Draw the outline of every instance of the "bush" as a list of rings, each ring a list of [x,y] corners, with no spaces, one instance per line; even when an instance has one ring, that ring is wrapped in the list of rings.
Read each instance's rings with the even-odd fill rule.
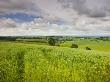
[[[72,43],[71,48],[78,48],[78,45],[77,44],[73,44]]]
[[[91,50],[91,48],[87,47],[86,46],[86,50]]]
[[[49,38],[48,40],[48,44],[52,46],[55,46],[56,42],[54,38]]]

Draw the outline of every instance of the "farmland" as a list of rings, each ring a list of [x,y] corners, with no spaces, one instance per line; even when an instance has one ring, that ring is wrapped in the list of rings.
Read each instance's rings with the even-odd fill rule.
[[[89,47],[93,50],[101,51],[110,52],[110,41],[97,40],[91,39],[85,39],[81,40],[77,39],[78,40],[70,41],[66,41],[66,42],[61,44],[62,47],[69,47],[73,44],[71,43],[75,43],[79,45],[79,49],[85,49],[85,47]]]
[[[71,41],[66,41],[60,44],[60,46],[49,46],[46,42],[46,41],[42,41],[42,42],[34,39],[34,42],[31,40],[27,42],[28,39],[21,41],[21,39],[18,40],[20,41],[1,41],[0,44],[0,82],[109,82],[110,80],[110,41],[107,41],[97,40],[97,42],[94,38],[91,42],[91,39],[87,39],[81,40],[79,39]],[[74,48],[70,48],[70,46],[73,42],[77,44],[78,44],[79,48],[77,49]],[[87,46],[89,47],[93,50],[86,50],[85,48]],[[39,43],[44,43],[45,42],[45,44],[41,44]]]

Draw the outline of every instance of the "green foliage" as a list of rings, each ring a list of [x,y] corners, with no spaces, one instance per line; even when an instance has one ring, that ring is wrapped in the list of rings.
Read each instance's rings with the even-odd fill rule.
[[[91,48],[87,47],[86,46],[86,50],[91,50]]]
[[[8,43],[4,42],[6,43],[0,43],[0,82],[109,82],[110,80],[110,53],[108,52],[100,52],[83,50],[77,49],[54,47],[50,46],[46,46],[42,45],[43,46],[31,44],[13,43]]]
[[[78,45],[77,44],[73,44],[72,43],[71,48],[78,48]]]
[[[48,44],[52,46],[55,46],[56,42],[55,38],[50,37],[49,39],[48,37]]]

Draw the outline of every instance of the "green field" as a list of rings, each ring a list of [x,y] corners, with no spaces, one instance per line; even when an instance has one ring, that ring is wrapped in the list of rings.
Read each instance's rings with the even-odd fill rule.
[[[91,39],[85,39],[79,40],[81,39],[77,39],[72,41],[67,41],[61,44],[60,46],[63,47],[69,47],[69,49],[72,44],[73,43],[79,44],[78,45],[79,49],[85,49],[87,47],[91,48],[93,50],[99,51],[110,52],[110,41],[97,40]]]
[[[93,43],[87,42],[87,39],[86,42],[84,40],[81,44],[81,41],[77,42],[79,46],[79,49],[76,49],[68,48],[69,44],[71,44],[71,42],[66,42],[60,45],[62,46],[58,47],[54,47],[46,45],[32,44],[23,43],[5,42],[0,42],[0,82],[110,82],[110,54],[109,50],[110,50],[109,42],[101,42],[97,43],[93,41],[94,43],[94,45],[92,45]],[[93,49],[89,51],[84,49],[84,48],[86,45],[92,48]],[[103,45],[104,47],[100,46]],[[67,45],[66,46],[66,47],[63,46]]]

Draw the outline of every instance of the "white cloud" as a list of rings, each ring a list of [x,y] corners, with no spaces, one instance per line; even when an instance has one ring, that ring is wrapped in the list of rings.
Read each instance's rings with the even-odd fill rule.
[[[20,12],[25,13],[31,15],[41,16],[41,18],[35,19],[33,21],[24,23],[20,23],[16,22],[12,19],[8,18],[0,18],[0,35],[41,35],[50,35],[54,34],[59,35],[92,35],[90,34],[99,35],[109,35],[110,29],[110,15],[109,11],[110,9],[109,5],[110,1],[108,0],[86,0],[86,3],[85,0],[24,0],[20,1],[16,0],[0,0],[0,15],[2,16],[8,14],[14,13],[18,13]],[[62,23],[63,21],[63,25]],[[100,5],[97,5],[98,4]]]
[[[12,21],[14,20],[8,19],[3,19],[5,20],[0,20],[0,23],[1,21],[3,27],[0,27],[0,36],[16,36],[23,35],[21,36],[26,35],[24,36],[28,35],[27,36],[31,35],[35,36],[36,35],[81,35],[79,36],[86,35],[109,35],[109,31],[107,32],[106,30],[109,28],[100,28],[100,30],[98,30],[99,28],[99,26],[95,26],[94,24],[94,26],[89,24],[87,27],[85,24],[85,23],[81,23],[81,24],[75,27],[74,27],[70,25],[61,25],[48,23],[50,22],[45,23],[41,21],[40,23],[40,21],[38,22],[35,20],[31,22],[25,23],[19,23]],[[14,25],[15,25],[17,26],[13,28]],[[82,28],[82,26],[83,26],[85,25],[85,27]],[[91,27],[96,27],[94,28]]]
[[[17,26],[16,22],[11,19],[7,18],[9,19],[3,18],[1,19],[0,20],[0,28],[15,28]]]

